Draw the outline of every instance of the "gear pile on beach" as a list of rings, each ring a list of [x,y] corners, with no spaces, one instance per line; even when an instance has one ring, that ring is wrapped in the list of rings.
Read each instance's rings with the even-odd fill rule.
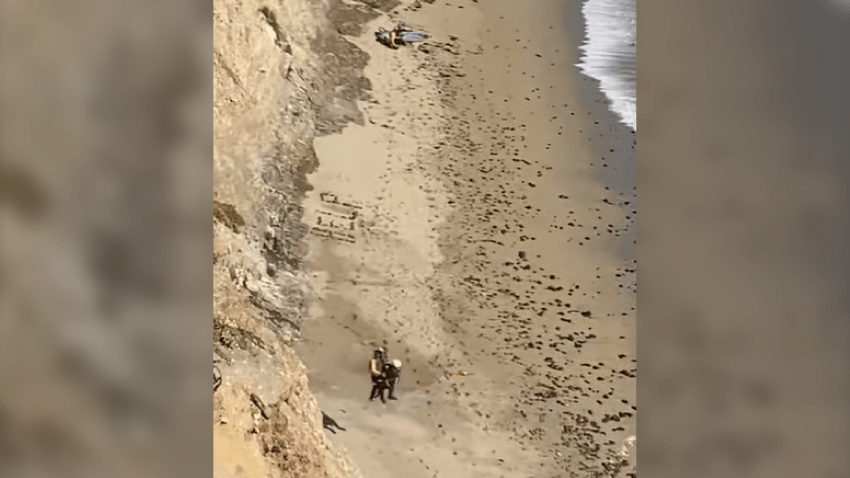
[[[431,37],[427,34],[413,31],[400,24],[390,31],[380,27],[375,33],[377,41],[392,49],[398,49],[399,46],[405,46],[410,44],[426,40]]]

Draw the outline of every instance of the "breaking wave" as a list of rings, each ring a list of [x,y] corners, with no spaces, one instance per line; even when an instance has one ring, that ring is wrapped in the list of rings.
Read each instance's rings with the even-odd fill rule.
[[[581,47],[582,55],[578,66],[584,74],[599,81],[601,89],[610,101],[610,109],[619,116],[622,122],[636,130],[636,0],[586,0],[582,8],[585,24],[585,40]]]

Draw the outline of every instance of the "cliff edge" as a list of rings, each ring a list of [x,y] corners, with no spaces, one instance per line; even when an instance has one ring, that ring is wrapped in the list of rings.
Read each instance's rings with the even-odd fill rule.
[[[358,477],[362,476],[345,452],[332,445],[322,430],[322,415],[308,387],[306,369],[290,347],[297,336],[310,299],[308,275],[304,268],[306,227],[301,224],[303,195],[309,189],[305,176],[317,166],[312,138],[340,131],[347,122],[363,122],[356,101],[368,99],[369,82],[361,73],[369,57],[346,39],[344,35],[359,35],[364,24],[398,3],[372,0],[360,2],[289,0],[216,0],[214,7],[214,331],[214,445],[216,477]]]

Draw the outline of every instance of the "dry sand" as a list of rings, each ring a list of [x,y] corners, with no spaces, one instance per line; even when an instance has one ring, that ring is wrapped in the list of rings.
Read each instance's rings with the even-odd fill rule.
[[[392,17],[434,35],[422,48],[406,47],[394,51],[374,42],[373,30],[379,26],[392,27],[392,18],[378,18],[355,43],[371,56],[365,72],[373,86],[373,101],[360,103],[367,122],[315,141],[319,162],[305,206],[305,221],[312,229],[309,261],[316,300],[297,349],[310,371],[310,382],[322,408],[346,429],[332,438],[345,447],[367,477],[510,477],[617,476],[633,471],[635,448],[622,446],[635,432],[635,273],[611,252],[627,221],[628,208],[599,181],[591,164],[596,158],[587,138],[594,137],[596,152],[613,132],[613,115],[583,107],[575,95],[575,53],[559,20],[565,2],[546,0],[518,10],[514,1],[497,0],[482,4],[466,1],[400,6]],[[404,361],[399,401],[369,402],[368,360],[375,342],[387,345],[390,357]]]

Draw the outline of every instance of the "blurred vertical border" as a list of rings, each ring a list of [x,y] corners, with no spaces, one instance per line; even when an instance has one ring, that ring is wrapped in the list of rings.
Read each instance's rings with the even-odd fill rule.
[[[850,3],[845,0],[768,1],[764,0],[665,0],[638,2],[638,204],[642,213],[638,222],[639,291],[639,470],[646,477],[810,477],[833,478],[850,476],[850,392],[850,308],[848,304],[848,212],[850,193]]]
[[[210,348],[211,343],[212,119],[212,3],[195,1],[68,0],[3,0],[0,13],[0,476],[78,477],[210,476],[212,471]]]

